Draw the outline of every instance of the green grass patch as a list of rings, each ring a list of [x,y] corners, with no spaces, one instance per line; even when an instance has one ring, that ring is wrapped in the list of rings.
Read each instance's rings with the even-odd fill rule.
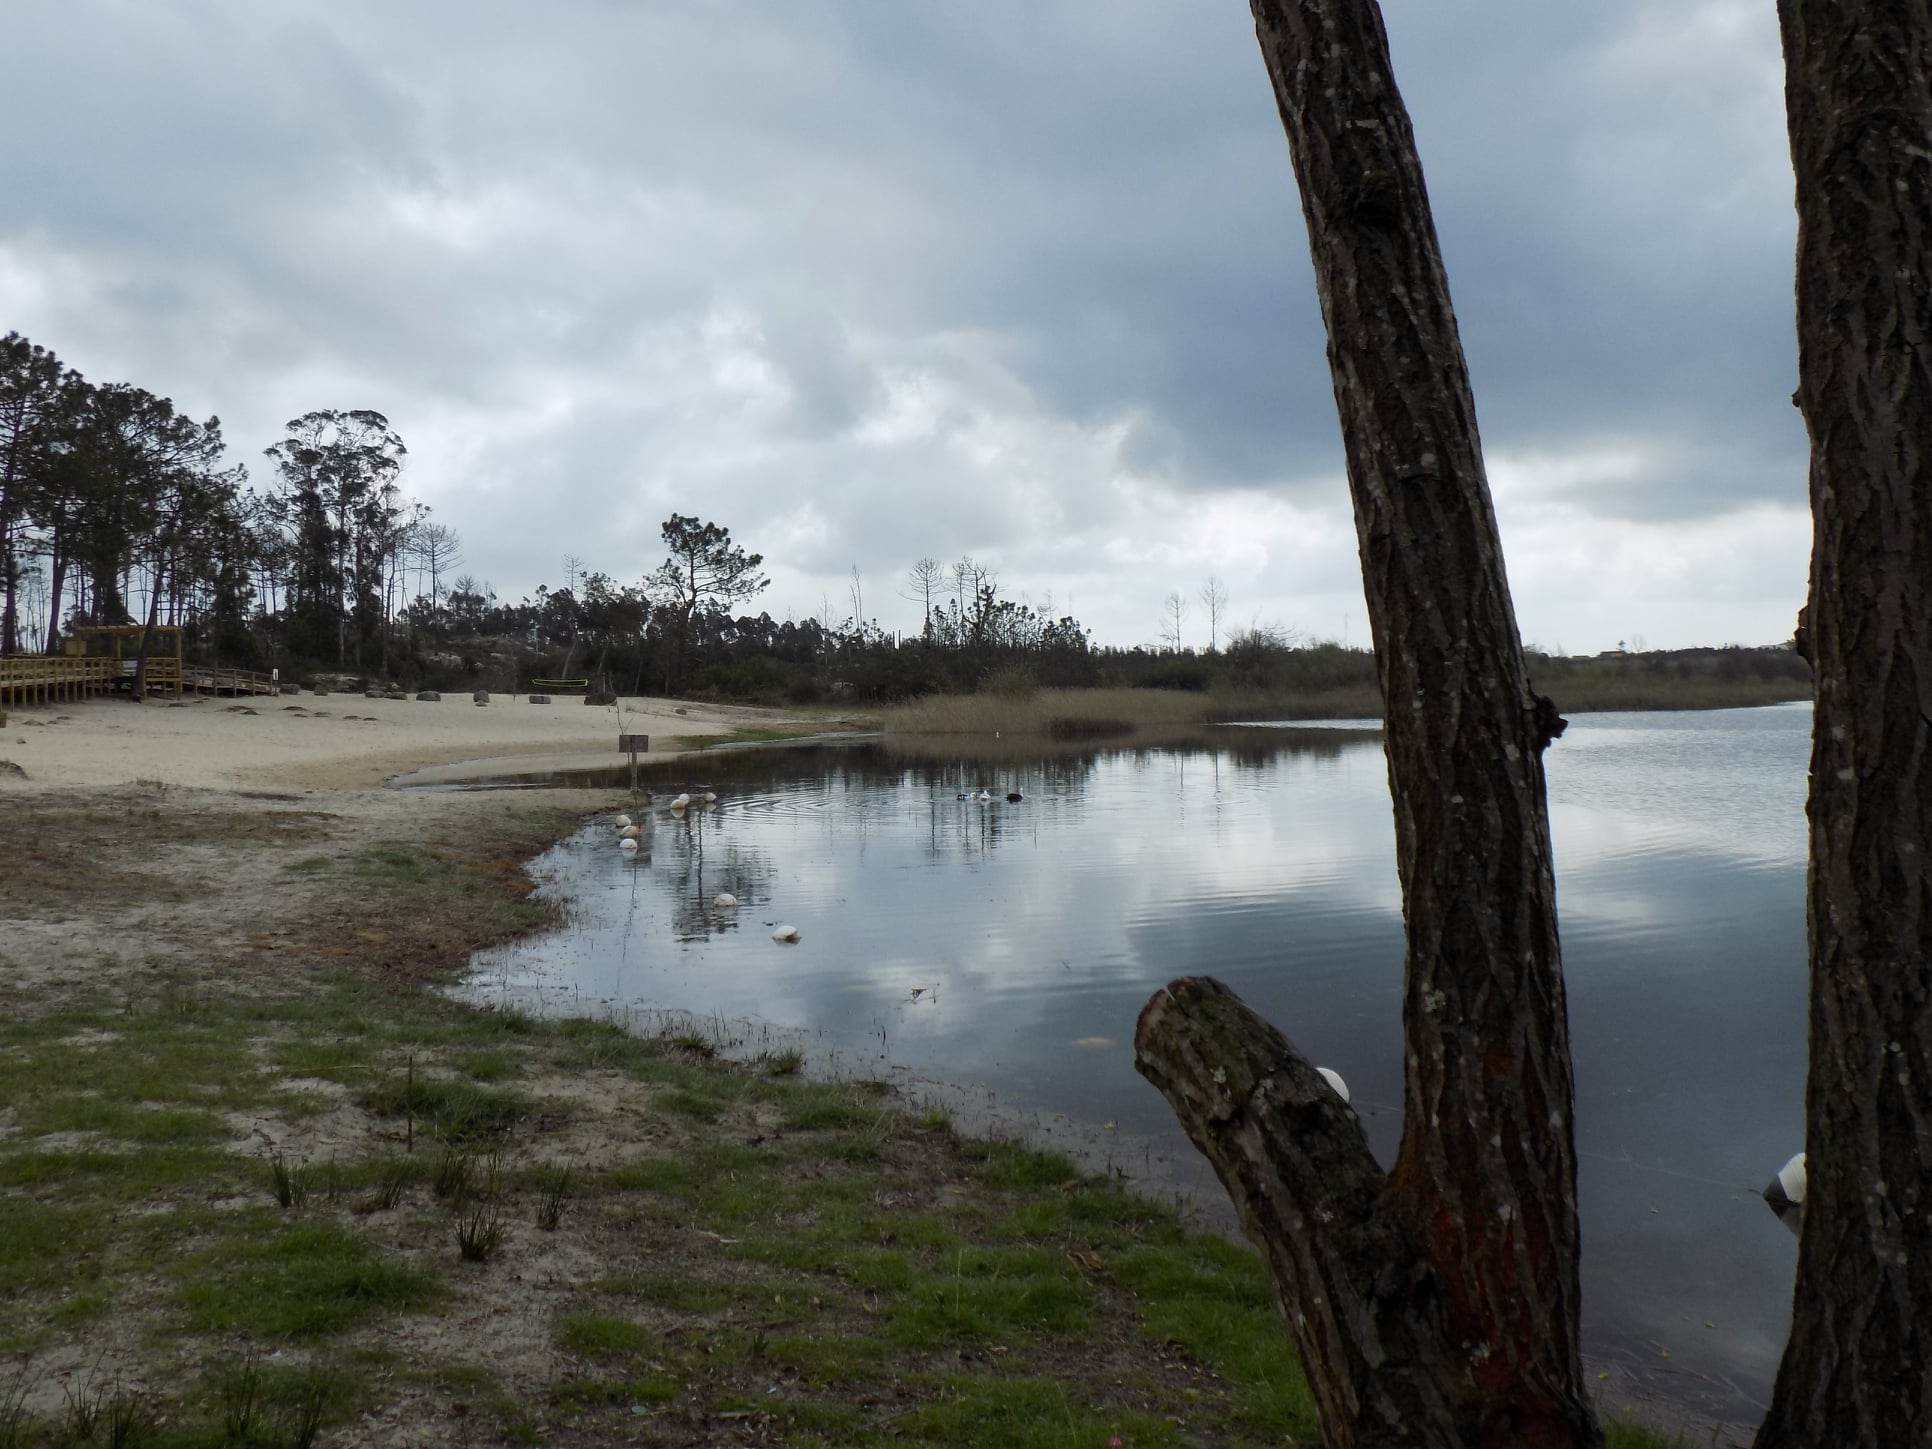
[[[713,1203],[733,1195],[732,1180],[741,1173],[752,1175],[766,1159],[755,1149],[715,1141],[683,1152],[652,1155],[610,1168],[601,1175],[600,1184],[609,1190],[659,1193],[684,1198],[702,1198]]]
[[[219,1149],[178,1148],[117,1151],[95,1146],[61,1151],[33,1148],[0,1155],[0,1189],[34,1189],[73,1208],[83,1202],[110,1206],[142,1201],[163,1192],[185,1188],[229,1190],[242,1184],[250,1168],[246,1160]]]
[[[509,1081],[520,1075],[523,1069],[523,1060],[519,1054],[499,1048],[482,1048],[459,1052],[454,1063],[456,1069],[476,1083],[494,1084]]]
[[[913,1443],[940,1445],[972,1444],[977,1449],[1064,1449],[1076,1445],[1104,1445],[1115,1438],[1138,1449],[1159,1449],[1185,1442],[1171,1422],[1148,1414],[1096,1408],[1079,1389],[1055,1378],[1030,1376],[982,1377],[957,1375],[936,1380],[934,1400],[898,1420],[899,1432]]]
[[[1038,1331],[1077,1335],[1091,1328],[1096,1308],[1095,1293],[1063,1255],[1044,1250],[971,1248],[961,1247],[941,1271],[922,1274],[884,1306],[882,1336],[897,1347],[924,1347],[958,1340],[985,1341]]]
[[[359,1037],[344,1036],[330,1039],[300,1038],[277,1042],[272,1058],[280,1070],[291,1076],[329,1080],[353,1086],[364,1079],[374,1055],[367,1041]]]
[[[663,1093],[657,1098],[656,1105],[664,1111],[701,1123],[716,1122],[730,1106],[724,1098],[713,1093],[674,1088]]]
[[[1268,1434],[1295,1435],[1313,1433],[1313,1402],[1289,1342],[1265,1266],[1253,1252],[1213,1237],[1183,1238],[1170,1246],[1143,1248],[1123,1255],[1111,1266],[1114,1278],[1137,1295],[1145,1333],[1154,1340],[1180,1344],[1199,1360],[1212,1365],[1238,1389],[1234,1418],[1248,1428]]]
[[[240,1333],[263,1338],[307,1338],[341,1332],[374,1313],[420,1309],[436,1300],[439,1285],[433,1277],[395,1262],[355,1233],[333,1223],[253,1219],[245,1233],[238,1232],[220,1246],[194,1254],[177,1265],[178,1298],[194,1328],[207,1332]]]
[[[1023,1198],[994,1224],[992,1231],[1001,1238],[1054,1241],[1082,1239],[1094,1246],[1124,1246],[1145,1241],[1152,1235],[1175,1235],[1178,1231],[1164,1210],[1106,1180],[1082,1177]]]
[[[673,1401],[681,1395],[682,1385],[675,1377],[648,1373],[610,1378],[578,1379],[561,1384],[552,1391],[551,1402],[573,1420],[584,1414],[602,1410],[615,1412],[633,1420],[639,1410]]]
[[[753,1341],[754,1357],[796,1375],[816,1387],[827,1388],[867,1382],[889,1359],[892,1351],[886,1343],[872,1336],[854,1333],[809,1333],[800,1331],[761,1336]]]
[[[417,1135],[449,1143],[473,1143],[499,1139],[534,1112],[533,1104],[521,1094],[448,1077],[429,1075],[419,1070],[413,1075],[392,1073],[361,1094],[360,1101],[368,1109],[386,1118],[413,1118]]]
[[[970,1142],[964,1145],[965,1154],[977,1164],[977,1176],[989,1186],[1004,1189],[1028,1191],[1059,1187],[1079,1181],[1084,1174],[1063,1154],[1036,1149],[1017,1139],[1000,1139],[983,1142]]]
[[[789,1131],[835,1131],[856,1128],[869,1128],[879,1120],[881,1110],[877,1103],[858,1099],[848,1089],[836,1085],[801,1083],[784,1093],[781,1126]]]
[[[769,1299],[771,1290],[764,1284],[726,1284],[678,1274],[660,1273],[624,1273],[603,1278],[592,1285],[599,1294],[629,1298],[658,1307],[689,1313],[708,1313],[726,1308],[746,1298]]]
[[[211,1113],[183,1108],[154,1107],[90,1095],[39,1095],[18,1102],[17,1123],[23,1135],[32,1137],[63,1133],[88,1133],[145,1145],[194,1145],[220,1140],[233,1134],[225,1121]]]
[[[654,1343],[653,1336],[642,1326],[628,1319],[614,1315],[578,1311],[558,1314],[553,1321],[553,1336],[559,1347],[567,1352],[586,1357],[641,1354]]]
[[[23,1292],[60,1287],[90,1278],[99,1268],[86,1266],[105,1248],[109,1215],[105,1208],[75,1208],[67,1204],[8,1194],[0,1196],[0,1295],[10,1299]]]

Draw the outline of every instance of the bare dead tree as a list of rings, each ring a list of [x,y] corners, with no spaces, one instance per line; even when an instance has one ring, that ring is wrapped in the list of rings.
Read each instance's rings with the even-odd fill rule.
[[[462,563],[462,542],[460,534],[450,525],[427,520],[412,534],[411,543],[419,570],[429,573],[431,588],[430,597],[433,606],[441,598],[440,575],[458,566]]]
[[[922,557],[909,569],[907,579],[909,587],[901,596],[922,606],[922,637],[930,641],[932,634],[932,615],[934,601],[943,585],[944,571],[942,565],[930,557]]]
[[[1229,597],[1224,583],[1218,576],[1210,575],[1200,590],[1199,598],[1207,614],[1210,633],[1209,653],[1218,651],[1218,622],[1225,612]]]
[[[1162,601],[1161,636],[1164,648],[1171,652],[1178,653],[1182,646],[1182,626],[1187,606],[1184,596],[1179,591],[1172,591]]]
[[[1572,1081],[1541,754],[1562,723],[1529,688],[1480,449],[1468,376],[1408,116],[1396,88],[1380,13],[1373,0],[1251,0],[1300,188],[1324,320],[1380,678],[1406,928],[1404,1133],[1393,1171],[1381,1171],[1354,1116],[1287,1040],[1211,979],[1182,978],[1151,999],[1136,1028],[1137,1061],[1215,1168],[1268,1263],[1315,1397],[1328,1449],[1386,1446],[1585,1448],[1601,1444],[1580,1368]]]
[[[962,620],[966,619],[971,604],[980,589],[988,580],[988,570],[979,564],[969,555],[964,555],[949,567],[948,576],[953,587],[956,612]]]

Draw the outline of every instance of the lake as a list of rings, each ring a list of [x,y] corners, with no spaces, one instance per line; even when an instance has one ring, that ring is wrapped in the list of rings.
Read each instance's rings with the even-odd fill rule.
[[[960,757],[895,742],[712,753],[653,775],[646,848],[627,858],[601,823],[541,856],[535,874],[571,904],[566,929],[479,956],[472,992],[549,1012],[691,1013],[756,1046],[800,1044],[823,1066],[950,1083],[952,1102],[979,1103],[1157,1184],[1192,1189],[1212,1215],[1226,1203],[1160,1097],[1132,1068],[1133,1023],[1150,992],[1181,973],[1219,976],[1316,1060],[1343,1073],[1379,1157],[1389,1162],[1400,1134],[1402,933],[1386,772],[1380,742],[1356,732],[1246,726],[1164,746]],[[1804,799],[1811,710],[1795,705],[1726,712],[1580,715],[1546,757],[1575,1059],[1586,1352],[1618,1393],[1661,1396],[1714,1418],[1752,1422],[1761,1411],[1786,1333],[1796,1243],[1757,1192],[1802,1142],[1805,1058]],[[703,783],[719,795],[715,806],[671,814],[669,794]],[[795,946],[772,941],[778,923],[799,928]],[[739,897],[735,912],[710,904],[721,890]]]

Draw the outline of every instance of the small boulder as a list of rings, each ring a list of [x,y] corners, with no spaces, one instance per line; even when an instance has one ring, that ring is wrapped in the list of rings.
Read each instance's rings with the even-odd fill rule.
[[[419,702],[440,702],[441,697],[440,692],[425,690],[417,693],[415,699]]]
[[[531,704],[542,705],[548,705],[552,703],[551,696],[542,694],[532,694],[527,698]]]
[[[384,693],[383,697],[388,700],[395,701],[407,701],[409,697],[406,691],[399,690],[392,690]]]
[[[486,706],[490,701],[490,693],[486,690],[478,690],[473,693],[473,701],[476,706]]]
[[[612,692],[606,692],[600,693],[595,692],[585,695],[585,704],[595,706],[605,706],[614,705],[617,701],[617,695]]]
[[[27,778],[27,773],[23,767],[9,760],[0,759],[0,777],[6,777],[23,779]]]

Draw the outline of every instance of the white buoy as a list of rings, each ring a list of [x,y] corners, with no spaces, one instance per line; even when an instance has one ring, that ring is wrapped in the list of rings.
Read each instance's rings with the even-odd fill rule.
[[[797,943],[800,939],[800,930],[794,925],[780,925],[772,932],[772,938],[775,942],[784,943]]]
[[[1345,1104],[1351,1102],[1351,1095],[1346,1083],[1339,1073],[1330,1068],[1318,1066],[1315,1069],[1342,1100]]]
[[[1775,1209],[1800,1206],[1805,1202],[1807,1187],[1806,1153],[1800,1152],[1787,1161],[1765,1188],[1763,1194],[1766,1202]]]
[[[738,904],[737,898],[729,892],[721,892],[711,901],[714,907],[721,910],[735,909]]]
[[[686,793],[681,793],[669,803],[669,808],[674,811],[683,811],[691,804],[691,797]]]
[[[616,828],[620,831],[633,825],[631,819],[627,814],[621,814],[616,817],[614,824]]]
[[[636,838],[623,838],[619,843],[621,851],[627,854],[635,853],[639,848]]]
[[[715,803],[719,797],[714,792],[705,791],[700,798],[702,802],[707,805]]]
[[[976,800],[981,803],[990,803],[995,798],[983,787],[975,797]]]
[[[642,833],[638,826],[631,824],[626,824],[619,832],[620,839],[629,840],[636,840]]]

